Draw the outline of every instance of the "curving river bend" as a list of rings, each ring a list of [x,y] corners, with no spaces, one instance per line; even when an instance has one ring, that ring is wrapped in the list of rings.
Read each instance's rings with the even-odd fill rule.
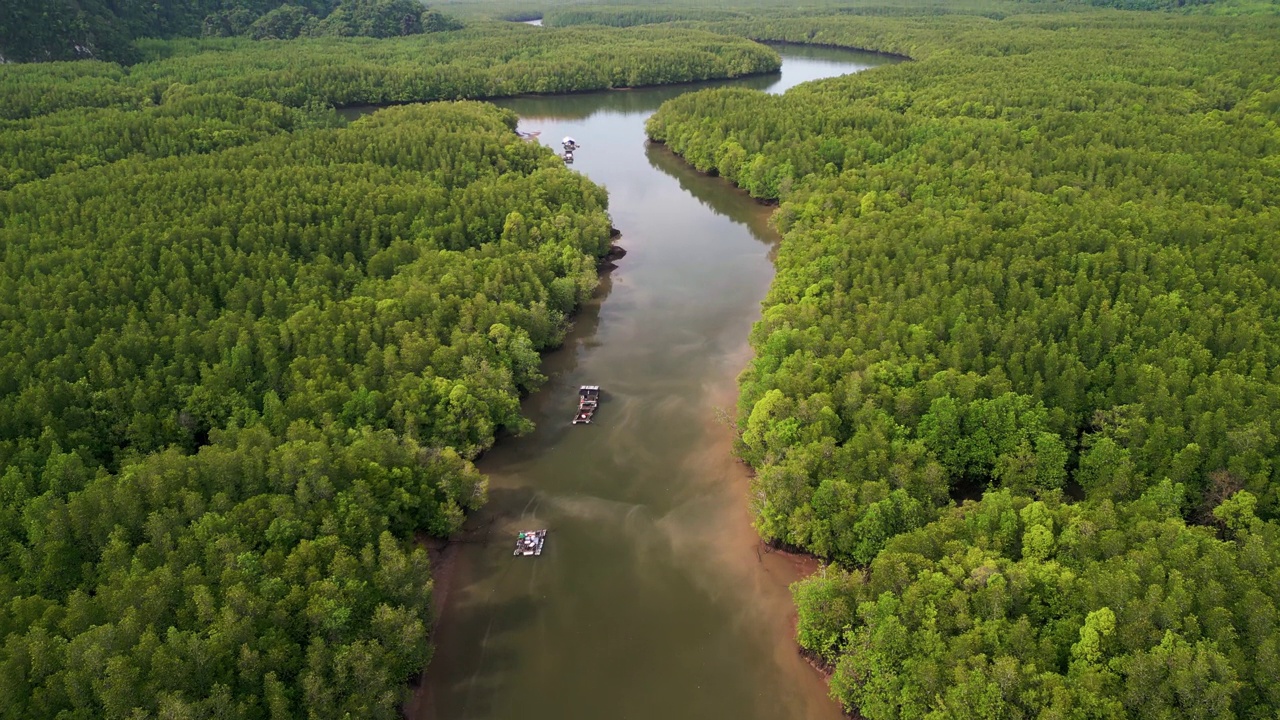
[[[663,101],[692,89],[729,84],[779,92],[804,81],[851,73],[893,61],[879,55],[817,48],[786,47],[781,74],[721,83],[499,101],[521,115],[521,130],[539,130],[541,141],[557,149],[561,137],[573,136],[582,146],[572,167],[608,189],[612,217],[628,255],[602,281],[595,300],[583,308],[563,348],[544,357],[545,387],[523,403],[538,430],[522,438],[504,438],[477,464],[490,478],[490,503],[472,519],[438,578],[442,615],[434,657],[407,715],[413,720],[759,719],[770,720],[840,718],[820,676],[796,653],[788,585],[807,567],[805,561],[765,549],[751,528],[746,499],[748,471],[731,457],[735,378],[750,358],[747,338],[773,274],[770,255],[778,239],[766,221],[771,212],[722,180],[701,176],[661,146],[646,145],[643,122]],[[594,425],[570,426],[579,384],[601,384],[604,396]],[[513,538],[518,529],[550,529],[542,557],[512,558]]]

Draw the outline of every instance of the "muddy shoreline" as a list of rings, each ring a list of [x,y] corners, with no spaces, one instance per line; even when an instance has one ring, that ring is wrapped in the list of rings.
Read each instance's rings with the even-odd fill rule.
[[[634,91],[512,101],[502,104],[543,135],[591,138],[592,150],[572,167],[609,190],[611,217],[628,232],[626,263],[615,233],[600,248],[600,290],[576,313],[562,348],[545,353],[540,370],[550,381],[521,402],[521,412],[538,426],[520,439],[502,436],[477,466],[489,479],[489,502],[449,541],[426,541],[435,574],[433,656],[417,691],[402,709],[415,720],[591,717],[764,720],[841,720],[846,716],[830,696],[826,673],[803,655],[796,641],[798,615],[788,586],[818,569],[819,559],[761,542],[747,500],[752,470],[733,455],[737,375],[753,356],[746,340],[776,270],[771,260],[779,237],[768,219],[775,205],[752,199],[723,179],[695,172],[666,149],[644,143],[644,118],[678,91]],[[866,69],[873,64],[817,54],[788,59],[777,82],[742,84],[775,93],[809,80]],[[565,414],[569,398],[581,382],[607,386],[610,397],[598,424],[571,430]],[[538,561],[511,561],[507,535],[529,527],[551,527],[556,539]]]
[[[482,515],[474,513],[467,517],[461,529],[450,538],[438,538],[420,532],[415,535],[415,545],[427,551],[431,572],[432,586],[431,626],[427,637],[434,653],[434,642],[450,593],[455,587],[459,552],[464,545],[487,542],[495,518],[489,517],[479,526],[474,525]],[[430,659],[416,680],[407,685],[407,698],[401,708],[401,716],[407,719],[421,717],[429,701],[424,689],[431,664]],[[596,263],[602,277],[617,268],[616,262],[627,254],[627,250],[613,242],[621,238],[621,231],[615,227],[610,227],[610,248]],[[548,353],[557,351],[559,347],[546,349],[541,355],[544,360]],[[581,309],[581,305],[568,320],[572,321]],[[478,461],[484,455],[482,451],[472,462]],[[500,435],[495,438],[495,443],[502,439]]]

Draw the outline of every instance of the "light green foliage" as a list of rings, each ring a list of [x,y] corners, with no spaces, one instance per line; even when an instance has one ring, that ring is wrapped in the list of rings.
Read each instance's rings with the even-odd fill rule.
[[[1225,500],[1212,511],[1213,516],[1221,522],[1231,531],[1238,533],[1257,529],[1260,523],[1255,514],[1257,506],[1257,498],[1247,491],[1240,491]]]
[[[0,653],[0,691],[9,717],[52,717],[76,707],[97,716],[123,717],[164,708],[202,715],[198,707],[233,703],[238,717],[301,716],[340,718],[346,713],[385,718],[396,717],[401,683],[418,672],[430,654],[424,640],[431,623],[431,587],[426,554],[402,541],[416,528],[449,531],[448,506],[478,507],[484,498],[484,479],[452,451],[431,452],[388,431],[320,431],[300,423],[280,437],[259,426],[216,433],[213,442],[192,456],[171,449],[125,465],[117,474],[102,474],[78,491],[28,506],[26,522],[41,529],[22,550],[24,573],[6,578],[12,593],[0,613],[6,639]],[[263,682],[276,688],[264,698]]]
[[[668,5],[635,7],[612,6],[605,8],[579,7],[553,7],[543,16],[544,26],[553,27],[579,25],[601,25],[617,27],[628,27],[641,25],[685,21],[717,21],[748,18],[752,14],[745,10],[704,7],[681,7]]]
[[[797,624],[798,639],[801,646],[824,662],[834,662],[844,634],[856,621],[856,604],[850,601],[856,596],[856,589],[861,581],[861,576],[844,572],[830,565],[814,576],[794,583],[791,589],[797,608],[798,617]]]
[[[463,30],[376,41],[362,38],[311,38],[282,43],[261,43],[240,39],[214,39],[143,43],[144,47],[156,60],[131,68],[129,82],[143,86],[183,82],[205,92],[226,91],[295,106],[317,101],[336,106],[449,99],[498,97],[527,93],[546,93],[628,87],[736,76],[776,69],[779,60],[773,51],[748,41],[700,31],[637,29],[548,30],[507,23],[473,23]]]
[[[937,522],[890,540],[863,577],[828,570],[793,586],[800,614],[799,639],[802,646],[836,665],[831,687],[840,700],[869,719],[920,717],[1127,717],[1271,718],[1280,706],[1273,674],[1277,667],[1280,533],[1274,525],[1257,525],[1257,532],[1230,543],[1159,512],[1155,504],[1086,507],[1034,502],[1001,491],[945,514]],[[1269,556],[1265,570],[1253,565],[1257,550]]]
[[[113,63],[91,61],[69,62],[0,65],[0,119],[22,119],[72,108],[101,107],[116,107],[139,108],[150,101],[140,89],[123,83],[127,70]]]
[[[1081,662],[1095,664],[1099,663],[1102,658],[1102,643],[1105,638],[1111,636],[1115,629],[1115,614],[1108,608],[1104,607],[1090,612],[1080,630],[1080,641],[1072,646],[1071,652],[1073,659]]]

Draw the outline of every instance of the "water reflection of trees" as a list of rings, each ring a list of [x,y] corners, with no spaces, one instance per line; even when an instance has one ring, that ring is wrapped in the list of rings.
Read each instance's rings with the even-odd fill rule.
[[[591,300],[583,304],[571,319],[571,326],[561,347],[544,356],[543,371],[550,378],[571,373],[577,368],[580,354],[595,343],[595,337],[600,325],[601,307],[612,290],[612,273],[606,272],[601,275],[599,284]]]
[[[779,72],[730,80],[703,82],[634,89],[622,89],[578,94],[516,97],[493,100],[494,104],[513,109],[524,118],[549,117],[566,120],[583,120],[600,111],[616,112],[624,114],[648,112],[654,111],[665,101],[691,91],[707,88],[731,86],[764,90],[776,83],[780,77]]]
[[[712,177],[698,171],[661,144],[646,143],[645,154],[651,166],[676,180],[682,189],[717,214],[746,226],[755,238],[769,245],[775,244],[778,239],[777,233],[768,223],[769,212],[744,192],[723,178]]]

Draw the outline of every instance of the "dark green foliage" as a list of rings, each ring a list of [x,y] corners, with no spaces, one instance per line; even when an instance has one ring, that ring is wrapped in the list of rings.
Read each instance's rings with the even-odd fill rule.
[[[255,40],[274,39],[291,39],[313,32],[318,22],[317,18],[304,8],[296,5],[286,4],[261,16],[248,27],[246,34]]]
[[[421,16],[421,20],[422,32],[427,33],[444,32],[463,29],[464,25],[460,21],[445,14],[438,10],[433,8],[425,11]]]
[[[166,0],[160,3],[141,0],[12,0],[0,14],[0,60],[24,62],[92,58],[129,63],[138,59],[131,42],[140,38],[167,38],[187,36],[226,37],[247,34],[259,39],[285,39],[313,31],[329,35],[379,37],[393,37],[423,32],[421,17],[426,8],[417,0],[294,0],[285,4],[277,0]]]
[[[1059,489],[1064,484],[1067,451],[1058,435],[1047,431],[1046,413],[1043,405],[1032,406],[1027,397],[1008,392],[991,399],[980,398],[962,403],[947,395],[934,399],[928,411],[920,419],[918,434],[924,445],[945,469],[952,484],[980,482],[993,479],[1005,486],[1027,491]]]
[[[128,22],[117,14],[109,0],[7,0],[0,9],[0,62],[21,62],[96,58],[128,63],[138,55],[130,44],[134,37]],[[145,7],[152,4],[120,2],[121,6]]]
[[[422,32],[421,16],[425,8],[416,0],[345,0],[337,8],[316,26],[315,31],[319,35],[354,36],[384,38],[417,34]]]

